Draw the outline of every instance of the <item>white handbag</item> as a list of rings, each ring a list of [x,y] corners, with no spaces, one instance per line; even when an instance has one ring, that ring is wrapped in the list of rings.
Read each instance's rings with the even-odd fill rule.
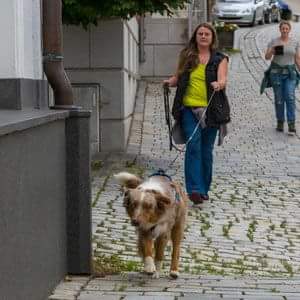
[[[175,121],[175,122],[172,127],[171,132],[172,137],[175,144],[180,145],[180,144],[184,144],[186,143],[186,139],[182,128],[180,122],[181,121]]]

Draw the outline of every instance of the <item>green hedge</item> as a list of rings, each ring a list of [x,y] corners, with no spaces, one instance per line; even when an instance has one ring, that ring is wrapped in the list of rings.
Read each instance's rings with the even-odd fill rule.
[[[146,13],[155,13],[157,12],[162,14],[166,12],[168,15],[172,15],[172,9],[184,8],[184,5],[189,1],[185,0],[63,0],[63,23],[67,24],[80,25],[85,28],[90,24],[97,25],[97,21],[101,18],[119,17],[124,19],[128,19],[136,15],[142,15]]]

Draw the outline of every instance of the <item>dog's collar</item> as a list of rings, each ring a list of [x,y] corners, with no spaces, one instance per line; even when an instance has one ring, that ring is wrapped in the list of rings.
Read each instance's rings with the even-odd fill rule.
[[[158,169],[158,171],[153,173],[150,175],[149,176],[149,177],[158,176],[162,176],[167,177],[171,182],[172,180],[171,176],[167,175],[163,169]]]

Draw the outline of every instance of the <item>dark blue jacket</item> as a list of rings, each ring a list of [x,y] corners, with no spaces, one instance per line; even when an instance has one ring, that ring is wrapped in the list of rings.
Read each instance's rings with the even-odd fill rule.
[[[216,93],[207,109],[206,114],[206,125],[209,127],[214,127],[219,128],[220,125],[230,122],[230,108],[227,96],[224,89]],[[173,104],[172,110],[172,114],[175,120],[179,120],[181,117],[181,112],[183,108],[183,99],[187,89],[189,83],[190,75],[191,70],[186,70],[179,76],[177,84],[177,88]],[[210,98],[213,92],[213,89],[211,85],[212,81],[217,81],[217,75],[218,67],[221,61],[226,57],[223,53],[217,51],[213,51],[210,58],[205,70],[206,79],[207,95],[207,99],[211,99]]]

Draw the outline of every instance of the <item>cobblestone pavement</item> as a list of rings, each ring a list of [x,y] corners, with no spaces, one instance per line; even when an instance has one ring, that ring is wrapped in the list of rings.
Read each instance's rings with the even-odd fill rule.
[[[157,281],[137,272],[140,267],[140,261],[136,254],[135,235],[122,206],[122,195],[118,186],[111,176],[114,172],[125,169],[140,174],[147,175],[161,167],[167,169],[171,161],[178,155],[175,151],[168,152],[168,138],[164,119],[161,84],[156,82],[143,82],[139,92],[128,149],[128,155],[110,155],[104,159],[101,170],[94,170],[93,191],[93,246],[95,257],[123,270],[134,271],[101,278],[73,277],[60,285],[49,299],[73,299],[83,300],[106,299],[206,299],[285,300],[300,299],[300,219],[300,145],[299,136],[289,137],[286,133],[277,133],[274,128],[275,122],[271,91],[259,96],[259,83],[268,64],[262,59],[262,54],[270,37],[277,34],[277,25],[268,25],[254,29],[244,28],[239,31],[235,42],[242,52],[231,56],[228,93],[232,109],[232,122],[229,128],[229,135],[222,147],[216,147],[213,183],[209,201],[200,209],[190,205],[181,258],[181,276],[179,280],[170,280],[165,274]],[[168,171],[174,178],[183,182],[183,157],[181,153],[172,167]],[[164,270],[168,270],[170,258],[168,247],[166,255]],[[300,36],[300,25],[294,23],[294,33]],[[297,126],[300,132],[299,120]],[[297,90],[298,100],[300,95]]]

